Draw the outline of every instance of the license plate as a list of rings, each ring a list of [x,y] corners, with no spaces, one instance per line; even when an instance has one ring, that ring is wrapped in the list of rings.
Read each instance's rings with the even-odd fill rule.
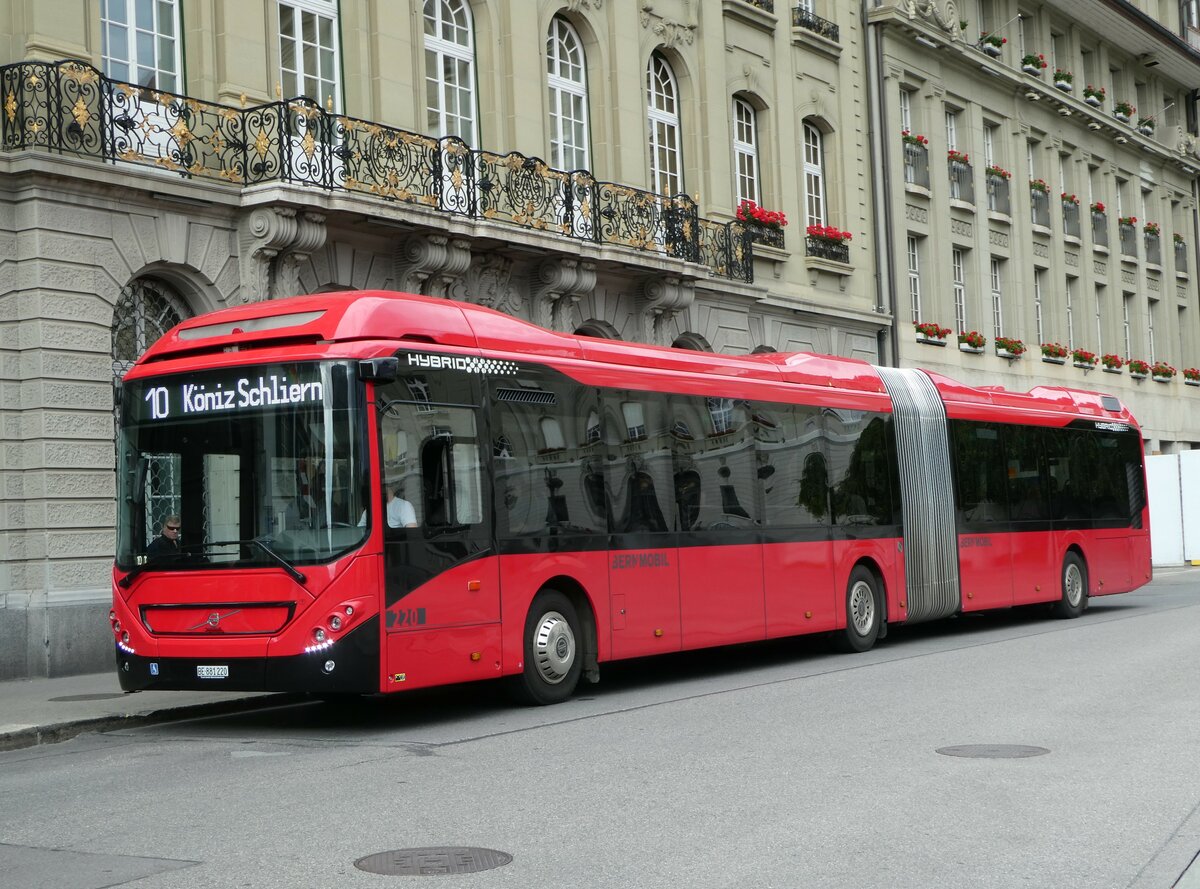
[[[229,667],[226,665],[197,665],[196,670],[197,678],[204,679],[221,679],[228,678],[229,674]]]

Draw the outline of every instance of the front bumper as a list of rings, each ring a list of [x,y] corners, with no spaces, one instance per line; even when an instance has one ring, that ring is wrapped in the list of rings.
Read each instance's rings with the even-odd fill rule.
[[[128,653],[115,646],[116,667],[121,688],[125,691],[158,690],[259,691],[330,693],[375,693],[380,691],[379,619],[376,615],[326,649],[292,656],[280,656],[223,658],[219,656],[196,658],[148,657]],[[200,678],[197,667],[226,667],[229,675],[220,678]]]

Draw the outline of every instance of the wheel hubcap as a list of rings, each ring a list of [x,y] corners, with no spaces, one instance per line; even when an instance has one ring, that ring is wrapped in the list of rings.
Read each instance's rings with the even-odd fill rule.
[[[1083,585],[1082,574],[1078,566],[1073,563],[1067,566],[1064,576],[1064,585],[1067,601],[1072,608],[1077,607],[1083,599]]]
[[[873,593],[869,584],[863,581],[859,581],[852,587],[849,597],[849,617],[855,632],[862,637],[868,635],[872,627],[875,616],[875,605]]]
[[[552,611],[543,615],[535,630],[533,641],[533,655],[537,670],[542,679],[549,684],[558,684],[564,680],[572,668],[576,655],[576,641],[569,623],[560,613]]]

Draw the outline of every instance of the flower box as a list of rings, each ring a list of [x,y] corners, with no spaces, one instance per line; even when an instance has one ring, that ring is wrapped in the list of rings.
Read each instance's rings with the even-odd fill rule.
[[[951,332],[950,328],[945,328],[934,322],[913,322],[916,340],[919,343],[940,346],[946,346],[946,336]]]
[[[1103,372],[1114,374],[1123,374],[1123,367],[1116,367],[1104,366],[1102,368]]]
[[[1130,370],[1130,377],[1136,380],[1143,380],[1147,378],[1148,374],[1147,372],[1137,372]]]
[[[1065,357],[1046,355],[1042,355],[1042,362],[1058,365],[1065,365],[1066,361]]]
[[[1091,362],[1076,360],[1073,363],[1074,367],[1085,370],[1091,370],[1095,368],[1095,362]]]
[[[996,355],[999,357],[1011,360],[1020,358],[1022,353],[1018,352],[1014,352],[1002,347],[998,346],[996,348]]]
[[[981,46],[981,50],[986,54],[994,58],[999,57],[1002,53],[1001,47],[985,41]]]
[[[916,333],[916,342],[924,344],[939,346],[945,347],[947,341],[943,338],[939,338],[920,333]]]
[[[1200,379],[1193,379],[1185,378],[1184,381],[1185,385],[1192,386],[1200,386]]]
[[[959,351],[971,354],[983,354],[986,349],[982,346],[972,346],[966,343],[960,342],[959,345]],[[1200,381],[1198,381],[1196,385],[1200,385]]]
[[[1093,107],[1101,107],[1102,103],[1102,99],[1094,95],[1088,95],[1084,97],[1085,103]]]
[[[1152,378],[1155,382],[1164,383],[1168,383],[1172,381],[1174,375],[1162,374],[1153,374]]]
[[[1022,64],[1022,71],[1033,76],[1040,76],[1042,69],[1040,66],[1029,64]]]
[[[1065,92],[1071,92],[1073,88],[1071,83],[1069,81],[1055,80],[1053,85],[1058,89]]]

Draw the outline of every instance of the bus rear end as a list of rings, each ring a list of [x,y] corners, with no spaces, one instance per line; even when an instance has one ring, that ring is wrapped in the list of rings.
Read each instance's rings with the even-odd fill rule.
[[[187,368],[183,358],[137,368],[123,384],[118,452],[118,534],[111,619],[119,680],[124,690],[220,688],[234,690],[379,691],[379,557],[371,551],[368,412],[357,360],[278,360],[285,350],[276,349],[272,363],[232,363],[236,355],[214,355]]]

